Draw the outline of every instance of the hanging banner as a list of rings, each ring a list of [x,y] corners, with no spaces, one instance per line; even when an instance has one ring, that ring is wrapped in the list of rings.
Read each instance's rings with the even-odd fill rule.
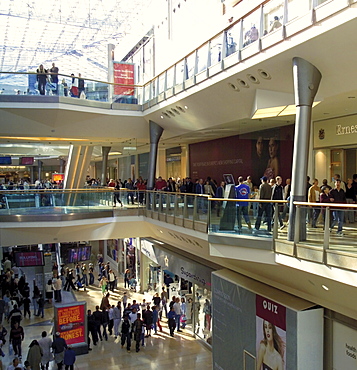
[[[74,303],[59,306],[55,306],[55,332],[59,332],[61,337],[66,340],[67,345],[86,343],[87,338],[86,329],[86,302],[72,302]]]
[[[114,83],[124,85],[134,85],[135,81],[134,76],[134,64],[129,63],[125,63],[113,62]],[[114,85],[114,95],[121,95],[134,96],[134,87],[130,86],[126,87],[127,86],[122,86]]]

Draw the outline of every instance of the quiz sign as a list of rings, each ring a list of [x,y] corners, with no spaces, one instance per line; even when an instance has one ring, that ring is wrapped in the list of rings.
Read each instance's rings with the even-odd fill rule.
[[[70,304],[58,306],[55,306],[55,331],[60,333],[61,337],[66,340],[67,345],[70,345],[82,343],[86,343],[87,336],[86,333],[86,302],[75,302]]]

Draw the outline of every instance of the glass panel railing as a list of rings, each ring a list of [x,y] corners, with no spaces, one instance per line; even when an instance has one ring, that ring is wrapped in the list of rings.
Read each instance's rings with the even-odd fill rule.
[[[207,69],[208,53],[208,49],[209,45],[210,44],[206,43],[204,45],[200,47],[197,51],[197,73],[199,73]]]
[[[169,89],[173,87],[174,86],[175,68],[173,65],[172,67],[167,70],[167,89]]]
[[[159,74],[158,81],[158,94],[162,94],[161,93],[165,92],[166,88],[165,82],[166,74],[164,73],[160,75]]]
[[[185,203],[186,207],[184,209],[184,218],[186,218],[192,220],[194,219],[195,209],[195,200],[196,196],[192,194],[185,194]]]
[[[208,197],[204,195],[197,195],[196,197],[195,195],[194,208],[194,220],[197,221],[201,221],[206,222],[208,221],[209,211],[209,204]]]
[[[184,79],[185,62],[186,61],[182,60],[176,64],[176,69],[175,74],[176,72],[175,79],[175,85],[177,85],[182,84]]]
[[[210,41],[209,61],[209,67],[221,62],[222,58],[222,50],[223,36],[219,35]]]
[[[287,20],[285,21],[289,22],[306,14],[311,10],[311,1],[309,0],[288,0],[287,15]]]
[[[240,43],[240,39],[241,23],[239,22],[234,25],[226,31],[226,46],[225,44],[226,50],[226,55],[224,56],[228,56],[238,51]]]
[[[196,52],[192,52],[186,59],[186,68],[185,79],[189,79],[193,77],[194,77],[196,68]]]
[[[283,24],[284,20],[284,0],[272,0],[263,5],[263,31],[264,29],[263,36],[274,31],[281,28]]]
[[[253,12],[243,19],[243,48],[248,46],[252,44],[258,40],[262,35],[261,36],[259,28],[260,22],[260,13],[261,15],[260,9],[257,9],[257,10]]]
[[[353,204],[309,203],[303,202],[294,202],[297,208],[295,222],[300,222],[300,225],[305,225],[307,226],[295,228],[295,242],[316,247],[322,247],[325,251],[329,249],[357,253],[357,244],[355,236],[357,231],[357,226],[355,222],[355,217],[357,210],[357,205]]]
[[[211,204],[210,208],[209,229],[210,233],[241,235],[247,235],[267,238],[271,238],[278,234],[286,233],[286,225],[283,220],[282,216],[283,212],[284,201],[274,201],[256,200],[250,199],[238,201],[236,199],[208,198]]]
[[[42,72],[14,73],[0,72],[0,89],[1,95],[42,96],[57,96],[103,102],[127,104],[142,104],[141,98],[143,87],[124,83],[110,83],[103,81],[98,81],[91,79],[87,79],[83,76],[66,75],[60,74],[55,75],[48,72],[47,69]]]

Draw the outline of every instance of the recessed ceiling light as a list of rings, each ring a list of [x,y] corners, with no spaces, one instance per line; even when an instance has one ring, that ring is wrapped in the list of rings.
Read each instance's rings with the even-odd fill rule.
[[[160,118],[163,119],[164,118],[161,114]]]
[[[240,91],[238,87],[235,85],[231,83],[228,83],[228,87],[229,86],[235,91],[239,92]]]
[[[258,69],[258,72],[262,78],[269,80],[271,79],[271,78],[270,74],[266,71],[261,69]]]
[[[322,288],[327,291],[330,289],[326,286],[327,285],[322,284]]]
[[[245,81],[241,79],[237,79],[238,82],[240,86],[245,88],[249,88],[249,84]]]
[[[188,107],[186,104],[184,107],[187,111]]]

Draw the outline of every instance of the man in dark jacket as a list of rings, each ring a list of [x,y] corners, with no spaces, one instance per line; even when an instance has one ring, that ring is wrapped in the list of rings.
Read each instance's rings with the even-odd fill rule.
[[[252,232],[256,232],[259,230],[263,214],[266,214],[265,215],[267,219],[267,231],[271,233],[271,203],[265,202],[259,204],[258,214],[255,225],[255,230]],[[267,182],[267,178],[268,177],[264,176],[261,179],[261,184],[259,190],[259,199],[264,200],[269,200],[271,199],[272,191],[271,187]]]
[[[123,348],[125,344],[126,341],[127,343],[127,351],[130,352],[131,344],[131,322],[129,321],[129,317],[126,315],[124,318],[121,329],[121,347]]]
[[[330,197],[330,201],[336,203],[347,203],[345,192],[342,188],[341,185],[341,181],[340,179],[336,179],[335,184],[335,188],[330,191],[329,193]],[[330,230],[331,232],[337,221],[338,226],[337,235],[339,236],[343,236],[342,227],[343,227],[344,215],[344,210],[340,208],[333,210],[333,219]]]
[[[142,338],[143,327],[144,325],[143,320],[142,322],[140,313],[137,314],[137,318],[134,322],[133,327],[133,338],[136,342],[136,352],[139,352],[140,350],[140,342]]]
[[[56,332],[55,337],[52,344],[52,348],[53,350],[55,363],[57,364],[58,370],[61,370],[63,366],[64,355],[65,353],[65,349],[67,349],[67,345],[65,339],[61,338],[59,332]]]

